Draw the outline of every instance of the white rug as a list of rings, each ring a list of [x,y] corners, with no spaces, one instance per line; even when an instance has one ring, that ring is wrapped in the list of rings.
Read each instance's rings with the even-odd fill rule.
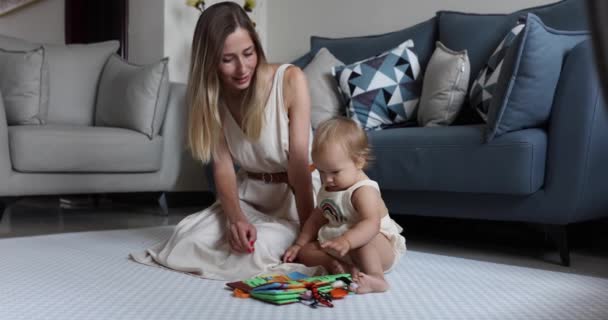
[[[144,266],[127,260],[127,253],[143,249],[169,236],[172,227],[76,233],[0,240],[0,319],[249,319],[350,319],[608,319],[608,279],[504,265],[410,251],[406,255],[396,270],[387,276],[392,288],[386,294],[352,295],[335,303],[335,308],[312,309],[302,304],[276,306],[250,299],[233,298],[222,282],[206,280],[158,268]]]

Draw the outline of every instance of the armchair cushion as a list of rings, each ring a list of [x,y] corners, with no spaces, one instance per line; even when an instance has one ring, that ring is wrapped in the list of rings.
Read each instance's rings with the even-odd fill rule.
[[[7,51],[0,48],[0,89],[3,95],[7,120],[8,125],[44,124],[46,118],[47,106],[45,103],[46,99],[42,95],[48,95],[48,92],[43,92],[42,87],[43,77],[44,51],[42,47],[28,51]]]
[[[162,137],[158,136],[151,140],[142,134],[131,130],[116,128],[60,125],[46,125],[42,126],[9,126],[9,141],[11,161],[15,171],[26,173],[107,173],[154,172],[159,170],[161,166],[162,149]]]
[[[551,28],[542,23],[539,17],[531,13],[528,13],[525,26],[521,34],[517,37],[516,42],[507,52],[490,107],[488,114],[486,137],[486,141],[491,141],[493,138],[509,132],[527,128],[539,127],[547,121],[550,115],[552,105],[564,58],[572,48],[589,37],[589,31],[562,31]]]
[[[40,96],[40,115],[43,123],[47,121],[49,102],[50,88],[50,83],[48,61],[47,55],[45,50],[43,58],[42,70],[40,88],[41,95]],[[9,51],[29,51],[36,50],[42,46],[39,44],[32,43],[19,39],[2,35],[0,35],[0,48]]]
[[[118,49],[119,41],[108,41],[99,43],[87,44],[59,45],[44,45],[45,53],[48,58],[50,81],[50,96],[48,116],[48,123],[57,124],[92,125],[94,120],[94,105],[101,72],[110,55]]]
[[[146,135],[151,139],[159,133],[166,112],[169,88],[169,80],[167,66],[168,59],[166,58],[156,63],[143,66],[132,65],[124,61],[117,55],[112,55],[105,66],[101,77],[97,99],[95,117],[95,126],[119,127],[137,131]]]

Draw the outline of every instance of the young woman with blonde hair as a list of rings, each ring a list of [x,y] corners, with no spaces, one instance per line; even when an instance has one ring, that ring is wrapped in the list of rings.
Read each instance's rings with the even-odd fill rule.
[[[310,100],[305,76],[299,68],[288,65],[267,64],[258,36],[250,19],[240,6],[232,2],[223,2],[211,6],[202,12],[194,34],[187,97],[189,107],[188,142],[193,155],[205,163],[212,163],[218,199],[211,207],[187,217],[178,224],[170,238],[142,253],[132,254],[133,260],[150,265],[159,265],[208,278],[225,280],[242,279],[263,273],[298,271],[312,274],[316,269],[293,263],[281,264],[281,257],[299,233],[300,222],[304,222],[313,208],[313,195],[319,183],[318,174],[310,175]],[[241,168],[236,173],[235,165]]]

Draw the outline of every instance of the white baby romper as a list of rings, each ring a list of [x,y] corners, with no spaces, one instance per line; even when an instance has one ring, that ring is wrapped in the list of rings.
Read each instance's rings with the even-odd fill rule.
[[[362,180],[345,190],[339,191],[327,191],[323,186],[318,194],[317,199],[318,207],[322,210],[323,214],[329,222],[320,228],[318,234],[318,239],[320,243],[339,237],[356,224],[360,220],[359,215],[353,206],[351,199],[354,191],[363,186],[371,186],[380,192],[377,182],[367,179]],[[404,230],[387,213],[381,220],[380,232],[388,238],[393,248],[395,259],[393,263],[387,272],[391,271],[397,264],[400,257],[406,252],[406,240],[400,233]],[[340,257],[336,257],[350,263],[352,263],[351,259]]]

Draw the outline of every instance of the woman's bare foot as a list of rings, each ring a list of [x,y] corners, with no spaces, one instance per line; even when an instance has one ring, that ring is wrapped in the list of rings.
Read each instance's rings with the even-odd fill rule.
[[[357,276],[353,275],[353,280],[357,285],[355,292],[358,294],[370,293],[375,292],[383,292],[388,290],[389,286],[385,279],[380,276],[376,276],[368,275],[362,272],[360,272],[356,275]]]

